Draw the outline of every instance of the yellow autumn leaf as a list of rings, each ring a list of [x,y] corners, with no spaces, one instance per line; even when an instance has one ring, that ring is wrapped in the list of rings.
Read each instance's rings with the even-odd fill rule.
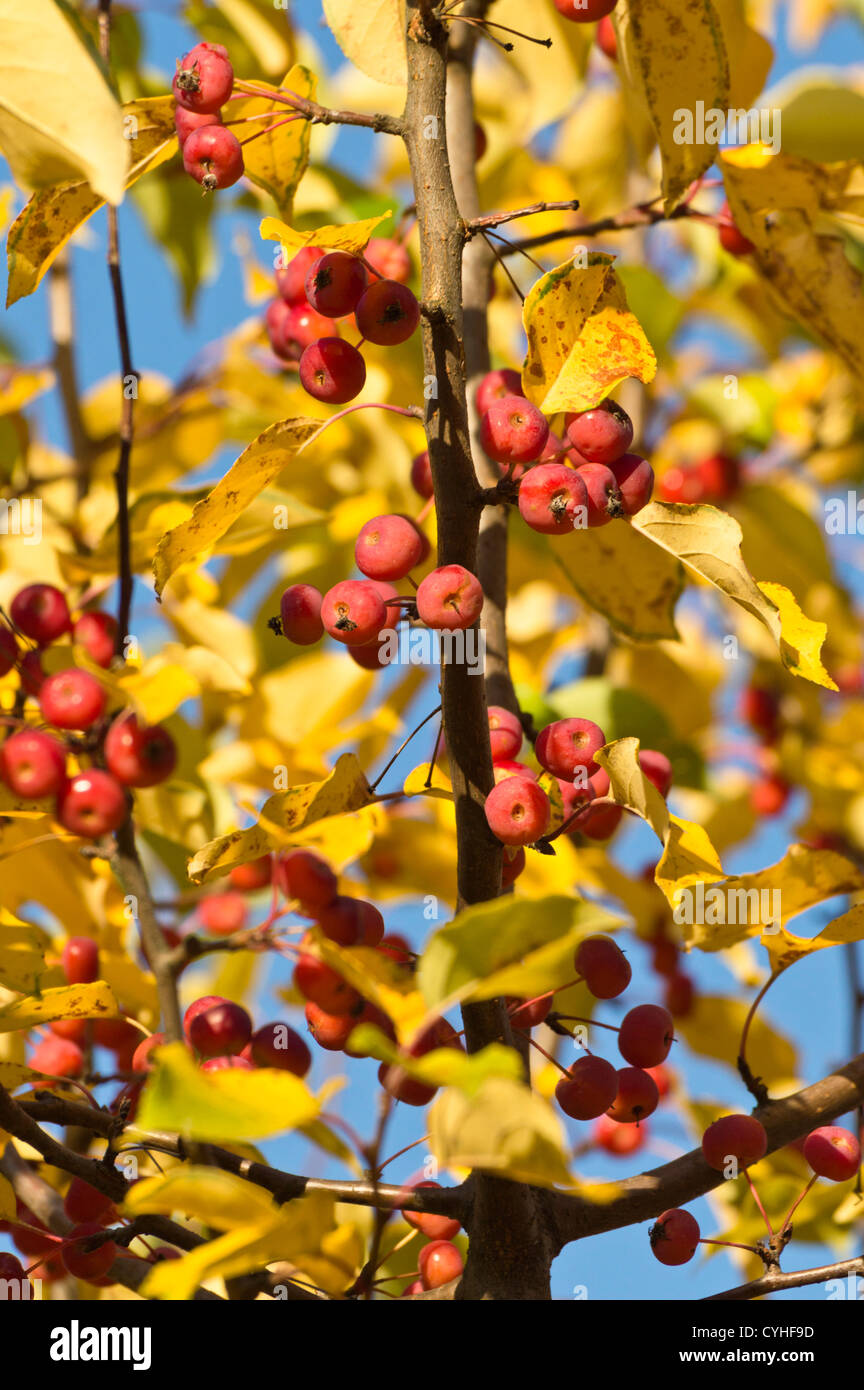
[[[423,763],[409,773],[403,784],[403,791],[406,796],[421,796],[442,798],[452,802],[453,798],[452,784],[446,774],[435,764]]]
[[[442,1167],[476,1169],[545,1187],[574,1186],[565,1158],[566,1142],[561,1121],[549,1103],[526,1086],[508,1078],[491,1077],[470,1097],[455,1089],[444,1090],[429,1108],[428,1117],[431,1150]]]
[[[265,487],[275,479],[298,449],[319,428],[320,422],[302,418],[280,422],[267,428],[253,441],[209,494],[196,505],[190,518],[162,536],[153,561],[156,592],[159,597],[168,581],[180,566],[192,562],[207,552],[224,534]]]
[[[8,284],[7,289],[7,308],[36,289],[53,261],[75,232],[103,205],[104,199],[85,181],[67,181],[34,193],[9,230],[7,241]],[[141,98],[124,104],[122,111],[124,134],[133,159],[124,183],[127,190],[145,173],[157,167],[173,155],[178,148],[174,123],[175,102],[172,96]]]
[[[309,121],[301,119],[264,132],[270,122],[262,120],[251,122],[247,128],[249,135],[255,136],[244,144],[244,175],[272,196],[281,214],[288,219],[291,215],[294,195],[308,163],[311,126]],[[264,113],[272,113],[274,125],[292,114],[284,104],[261,97],[250,97],[232,104],[232,120],[241,120]],[[281,83],[281,87],[301,97],[314,100],[316,93],[316,77],[305,67],[299,64],[292,67]],[[277,88],[256,80],[256,88],[276,92]]]
[[[96,1019],[119,1016],[119,1007],[110,989],[102,980],[94,983],[45,989],[39,996],[29,996],[0,1007],[0,1032],[5,1032],[27,1029],[59,1019],[90,1018]]]
[[[695,1053],[724,1063],[737,1072],[737,1060],[742,1033],[748,1014],[748,1005],[736,999],[699,994],[695,1001],[691,1012],[675,1021],[675,1033]],[[787,1081],[797,1074],[797,1055],[794,1045],[757,1014],[750,1024],[747,1041],[747,1059],[752,1071],[770,1085]],[[674,1047],[669,1061],[674,1065],[675,1053]]]
[[[452,1086],[472,1096],[489,1076],[498,1076],[520,1081],[523,1073],[522,1061],[514,1049],[498,1044],[491,1044],[472,1054],[453,1048],[436,1048],[417,1059],[400,1051],[378,1027],[370,1024],[360,1024],[351,1034],[347,1045],[353,1050],[362,1051],[378,1060],[399,1068],[408,1075],[426,1084],[438,1086]]]
[[[823,165],[781,153],[773,155],[765,145],[725,151],[720,159],[730,209],[736,224],[754,246],[754,258],[784,309],[836,351],[853,373],[860,377],[864,358],[864,292],[860,270],[847,257],[842,236],[844,207],[857,179],[857,163]]]
[[[407,78],[405,43],[405,11],[403,0],[366,0],[360,5],[354,0],[322,0],[325,18],[343,53],[361,72],[378,81],[390,85],[405,85]]]
[[[10,1092],[25,1084],[31,1084],[46,1075],[46,1073],[36,1071],[22,1064],[0,1060],[0,1085]],[[2,1184],[4,1180],[0,1176],[0,1219],[3,1219],[2,1204]]]
[[[712,506],[651,502],[630,521],[635,529],[681,561],[686,567],[759,620],[777,641],[782,664],[794,674],[813,683],[833,690],[837,687],[822,665],[820,653],[827,634],[827,625],[807,618],[801,611],[792,594],[781,585],[768,582],[756,583],[741,557],[742,530],[736,519]]]
[[[301,233],[276,217],[266,217],[261,221],[259,231],[263,240],[279,241],[285,254],[290,257],[306,246],[322,247],[328,250],[338,250],[357,255],[362,252],[378,226],[393,215],[390,211],[379,216],[349,224],[319,227],[311,231]]]
[[[145,1214],[170,1215],[176,1211],[188,1218],[200,1220],[219,1231],[229,1230],[239,1225],[252,1224],[272,1216],[275,1210],[272,1196],[264,1189],[233,1174],[211,1167],[190,1164],[180,1166],[157,1177],[142,1179],[130,1189],[123,1205],[124,1213],[133,1217]]]
[[[97,194],[114,204],[121,203],[130,156],[129,142],[124,137],[122,111],[96,61],[61,7],[52,0],[0,0],[0,29],[4,35],[0,59],[0,144],[17,183],[27,189],[38,189],[83,176]]]
[[[655,378],[656,359],[643,330],[627,306],[625,293],[612,268],[614,257],[601,253],[588,253],[586,267],[577,263],[578,255],[544,275],[532,287],[523,305],[523,321],[529,345],[521,376],[527,398],[548,416],[563,411],[582,411],[595,406],[630,376],[647,383]]]
[[[39,929],[19,921],[8,910],[0,908],[0,986],[15,992],[27,994],[34,993],[48,970],[45,960],[43,939]]]
[[[551,5],[545,5],[539,13],[532,10],[529,21],[524,0],[496,0],[494,22],[518,30],[527,30],[533,37],[552,40],[551,47],[539,50],[533,43],[515,41],[512,51],[506,54],[496,49],[494,55],[500,62],[493,75],[507,93],[506,104],[514,122],[513,129],[528,136],[558,120],[570,111],[582,92],[586,70],[591,53],[593,32],[591,25],[574,23],[556,12]],[[553,170],[547,165],[542,172],[542,177],[549,178]]]
[[[757,30],[748,24],[748,6],[746,0],[711,0],[719,19],[730,69],[729,107],[733,109],[750,108],[762,92],[772,67],[774,56],[772,44]],[[787,139],[785,111],[783,125],[784,144]]]
[[[694,119],[692,132],[682,123],[681,112],[695,116],[698,110],[727,112],[729,105],[729,65],[720,20],[712,0],[619,0],[615,14],[619,59],[629,85],[638,93],[648,111],[661,155],[664,211],[672,211],[691,184],[715,162],[717,143],[706,142]]]
[[[0,415],[16,413],[38,396],[54,386],[54,373],[49,369],[22,368],[9,364],[4,364],[0,369]],[[15,515],[16,499],[7,502],[9,520]]]
[[[262,821],[282,831],[299,831],[329,817],[361,809],[374,799],[355,754],[346,753],[339,758],[331,774],[322,781],[292,787],[269,798],[261,810]],[[188,867],[189,878],[197,884],[215,876],[223,876],[235,865],[261,857],[272,848],[269,830],[257,824],[248,829],[221,836],[203,847],[191,860]]]
[[[328,964],[369,1001],[384,1012],[394,1024],[399,1040],[403,1044],[409,1043],[428,1015],[427,1004],[417,987],[416,980],[395,962],[371,947],[343,947],[327,938],[317,928],[313,928],[305,949]]]
[[[852,943],[864,940],[864,904],[858,904],[830,923],[813,938],[798,937],[783,926],[780,931],[762,934],[761,943],[767,948],[773,972],[783,969],[812,953],[835,945]]]
[[[3,783],[0,787],[0,815],[5,817],[27,819],[38,819],[52,813],[53,807],[50,800],[30,800],[19,797]]]
[[[601,528],[579,530],[548,541],[548,556],[579,596],[604,617],[615,630],[631,640],[640,642],[679,641],[679,635],[675,623],[675,606],[684,586],[684,576],[680,563],[650,543],[631,526],[617,523]]]

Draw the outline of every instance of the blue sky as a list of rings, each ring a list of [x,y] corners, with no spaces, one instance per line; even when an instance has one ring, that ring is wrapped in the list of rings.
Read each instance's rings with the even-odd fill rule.
[[[243,298],[240,266],[231,249],[237,230],[246,230],[255,242],[255,217],[235,209],[217,220],[219,266],[199,297],[194,317],[188,324],[179,314],[177,289],[170,271],[127,201],[119,215],[135,365],[176,379],[205,343],[226,333],[249,312]],[[647,1228],[627,1229],[568,1248],[555,1265],[553,1294],[558,1299],[572,1298],[574,1287],[586,1285],[589,1299],[699,1298],[740,1279],[724,1255],[673,1270],[660,1270],[648,1249]],[[829,950],[791,971],[771,992],[764,1015],[799,1041],[802,1076],[813,1081],[850,1054],[843,953]],[[78,361],[85,387],[117,370],[116,344],[104,260],[104,218],[98,217],[88,225],[86,243],[72,250],[78,312]],[[817,50],[810,54],[792,53],[781,36],[772,81],[807,63],[844,63],[864,61],[864,38],[858,25],[845,21],[832,26]],[[15,306],[5,317],[3,331],[22,360],[43,361],[49,354],[45,290]],[[192,32],[166,12],[153,12],[143,15],[147,65],[170,73],[175,58],[195,40]],[[729,869],[753,869],[781,858],[803,806],[797,797],[783,818],[767,827],[744,848],[728,856]],[[688,1059],[683,1071],[693,1093],[714,1098],[734,1108],[749,1108],[748,1096],[729,1069],[702,1059]],[[335,1108],[365,1134],[371,1126],[375,1063],[347,1062],[351,1086],[335,1101]],[[333,1176],[339,1171],[301,1141],[290,1138],[265,1146],[272,1161],[295,1170]],[[668,1107],[651,1124],[657,1147],[640,1166],[652,1166],[693,1143]],[[715,958],[699,955],[687,964],[703,993],[733,992],[730,972]],[[334,160],[356,174],[365,164],[371,138],[356,132],[342,132],[335,145]],[[616,847],[621,863],[647,863],[656,848],[650,832],[634,823]],[[634,983],[628,996],[633,1002],[658,999],[657,981],[648,968],[646,951],[633,944]],[[387,1141],[391,1153],[418,1136],[421,1113],[399,1107]],[[415,907],[407,906],[388,916],[388,927],[404,931],[419,944],[429,927]],[[331,65],[340,61],[337,48],[318,24],[320,5],[306,0],[296,10],[308,22]],[[64,441],[56,400],[41,398],[34,410],[48,438]],[[630,1162],[596,1157],[582,1162],[588,1176],[627,1175]],[[791,1268],[825,1261],[828,1251],[795,1247],[785,1262]],[[424,1152],[422,1146],[387,1170],[394,1180],[414,1174]],[[316,1085],[337,1068],[330,1054],[317,1053],[313,1079]],[[708,1233],[714,1222],[706,1201],[691,1207]],[[830,915],[821,909],[802,921],[805,934]],[[818,1288],[796,1291],[796,1299],[821,1299],[825,1293]],[[284,966],[269,969],[267,987],[283,979]],[[271,997],[259,1020],[277,1013]],[[617,1012],[613,1004],[599,1015],[613,1021]],[[837,915],[844,904],[833,903],[830,916]]]

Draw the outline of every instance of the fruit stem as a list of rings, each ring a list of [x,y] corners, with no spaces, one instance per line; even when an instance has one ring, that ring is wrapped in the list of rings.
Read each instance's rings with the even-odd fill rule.
[[[424,416],[422,409],[416,406],[402,407],[386,403],[374,402],[367,402],[351,405],[338,412],[323,423],[296,451],[299,456],[307,447],[319,438],[322,433],[334,423],[354,412],[359,410],[375,408],[391,412],[407,418],[423,420]]]
[[[769,1218],[762,1203],[754,1183],[747,1168],[744,1168],[743,1172],[755,1202],[765,1222],[769,1235],[773,1238],[776,1234]]]
[[[377,778],[370,785],[370,789],[373,793],[383,778],[413,738],[428,722],[441,712],[442,707],[439,703],[415,728],[407,737],[389,760]]]
[[[818,1175],[814,1173],[799,1196],[793,1204],[786,1216],[781,1227],[780,1235],[785,1236],[790,1224],[791,1219],[794,1213],[811,1189],[817,1180]]]
[[[557,1068],[563,1075],[569,1079],[570,1075],[569,1069],[562,1064],[551,1054],[542,1047],[534,1038],[530,1036],[530,1030],[516,1028],[515,1031],[526,1036],[531,1046],[543,1055],[545,1059]]]

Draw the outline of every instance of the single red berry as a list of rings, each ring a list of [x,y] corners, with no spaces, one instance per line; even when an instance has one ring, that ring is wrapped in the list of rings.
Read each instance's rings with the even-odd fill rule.
[[[645,750],[639,751],[638,758],[639,765],[644,775],[656,788],[664,798],[668,795],[672,782],[673,774],[671,762],[665,755],[655,750]]]
[[[336,897],[338,889],[338,878],[326,860],[312,850],[295,849],[284,852],[275,860],[273,873],[274,881],[284,896],[299,902],[302,915],[315,917],[319,910],[329,907]]]
[[[130,1060],[141,1039],[141,1032],[124,1017],[100,1019],[95,1021],[93,1028],[95,1040],[98,1044],[112,1051],[118,1056],[128,1053]]]
[[[294,1029],[281,1022],[274,1022],[260,1026],[252,1036],[250,1046],[252,1060],[257,1066],[285,1070],[301,1078],[307,1074],[312,1064],[311,1054],[304,1040]]]
[[[153,1069],[154,1063],[151,1059],[151,1054],[159,1047],[164,1045],[165,1037],[163,1033],[157,1032],[142,1040],[136,1048],[132,1056],[132,1064],[130,1069],[134,1072],[144,1073],[149,1072]]]
[[[654,939],[652,946],[651,966],[658,975],[671,978],[676,974],[680,952],[678,944],[674,941],[662,936]]]
[[[669,1072],[662,1063],[655,1066],[644,1068],[654,1080],[657,1086],[660,1099],[662,1099],[670,1092],[671,1086]]]
[[[300,305],[287,306],[287,313],[278,317],[276,330],[277,353],[287,361],[298,362],[305,348],[315,345],[319,340],[326,338],[340,339],[339,330],[335,320],[320,313],[308,303]]]
[[[451,1241],[459,1232],[461,1224],[457,1219],[446,1216],[419,1212],[403,1209],[401,1213],[406,1222],[432,1241]],[[420,1181],[410,1185],[407,1191],[415,1191],[421,1189],[441,1189],[441,1185],[432,1181]]]
[[[28,1065],[37,1071],[44,1072],[50,1077],[80,1077],[84,1069],[84,1054],[80,1046],[69,1040],[50,1034],[38,1043],[30,1056]],[[44,1080],[33,1083],[34,1089],[42,1089],[50,1087],[53,1083]]]
[[[536,781],[529,778],[511,776],[496,784],[486,797],[485,808],[486,819],[492,831],[503,844],[518,847],[534,843],[547,832],[551,819],[551,808],[548,797]]]
[[[194,112],[178,104],[174,110],[175,129],[181,151],[188,136],[201,127],[222,124],[221,116],[218,111],[212,112]]]
[[[0,1284],[7,1290],[6,1297],[21,1300],[32,1298],[33,1290],[22,1263],[15,1256],[8,1252],[0,1252]],[[12,1293],[11,1289],[17,1289],[17,1293]],[[27,1287],[25,1292],[25,1283]]]
[[[609,466],[598,463],[586,463],[578,467],[577,471],[585,486],[587,497],[587,527],[592,528],[602,526],[623,515],[623,506],[615,475]]]
[[[321,616],[322,594],[314,585],[302,583],[289,586],[283,593],[280,605],[281,626],[284,636],[293,643],[299,645],[311,645],[317,643],[323,636],[324,628]]]
[[[722,501],[728,500],[736,494],[740,487],[741,477],[740,465],[736,459],[724,454],[715,454],[701,460],[698,466],[698,472],[703,484],[707,496]]]
[[[291,308],[282,298],[275,298],[268,304],[264,314],[264,324],[271,348],[275,354],[283,360],[296,365],[301,352],[292,341],[287,341],[285,335]]]
[[[351,1034],[360,1021],[360,1013],[331,1014],[312,1001],[307,1001],[304,1012],[308,1028],[316,1042],[324,1049],[330,1051],[339,1051],[343,1050]],[[362,1000],[360,1009],[362,1013]]]
[[[587,462],[610,465],[627,452],[633,439],[633,428],[631,420],[624,410],[613,401],[607,400],[598,406],[582,412],[568,414],[564,422],[568,441]]]
[[[496,785],[508,777],[515,776],[527,777],[534,781],[538,781],[538,774],[525,764],[519,761],[506,759],[495,760],[493,767],[493,777]]]
[[[667,980],[664,992],[664,1000],[666,1008],[674,1018],[685,1018],[692,1013],[696,995],[694,983],[690,977],[680,972],[676,972]]]
[[[479,416],[483,416],[494,402],[508,396],[523,396],[521,373],[512,369],[495,369],[485,375],[479,385],[476,396],[476,408]]]
[[[693,468],[673,467],[665,472],[659,483],[659,490],[662,498],[665,502],[692,505],[701,503],[705,496],[705,485],[698,471]]]
[[[541,463],[527,472],[520,482],[518,504],[521,517],[532,529],[542,534],[563,534],[576,529],[583,529],[588,523],[588,496],[584,481],[576,470],[559,463]]]
[[[306,348],[301,356],[299,369],[301,381],[307,392],[316,399],[332,404],[344,404],[355,398],[363,388],[366,378],[365,361],[357,348],[341,339],[333,337],[325,337]]]
[[[563,779],[574,780],[578,772],[590,776],[599,769],[593,757],[606,743],[605,733],[591,720],[576,718],[554,721],[543,729],[536,740],[535,751],[540,764],[555,776]]]
[[[191,1045],[190,1028],[196,1017],[211,1007],[229,1002],[221,996],[202,996],[189,1005],[184,1015],[183,1023],[184,1033],[187,1042]]]
[[[674,1021],[666,1008],[652,1004],[643,1004],[631,1009],[624,1017],[618,1035],[618,1044],[622,1057],[634,1067],[645,1068],[655,1066],[664,1061],[674,1040]]]
[[[108,731],[104,746],[106,763],[110,772],[125,785],[137,788],[150,788],[163,782],[171,776],[177,764],[177,747],[172,735],[161,725],[141,725],[134,714],[129,713],[114,721]]]
[[[247,921],[248,909],[246,899],[241,891],[228,891],[207,896],[198,904],[197,915],[202,927],[213,935],[226,936],[231,935],[244,927]]]
[[[69,984],[86,984],[99,979],[99,949],[96,941],[87,937],[73,937],[68,939],[63,948],[61,959],[63,969]]]
[[[759,1161],[767,1151],[767,1134],[760,1121],[753,1116],[740,1114],[722,1117],[709,1126],[703,1134],[701,1148],[706,1161],[714,1170],[722,1172],[733,1158],[740,1168],[746,1168]]]
[[[226,50],[223,45],[200,42],[184,55],[178,64],[172,86],[173,92],[178,105],[195,113],[215,113],[231,96],[234,78],[233,69]]]
[[[269,885],[272,879],[273,863],[270,854],[265,854],[259,858],[243,864],[236,865],[229,873],[229,881],[233,887],[240,891],[249,893],[258,891]]]
[[[119,1253],[116,1244],[112,1241],[105,1241],[94,1249],[88,1249],[88,1239],[103,1232],[103,1227],[97,1220],[78,1224],[65,1239],[68,1243],[64,1245],[62,1252],[62,1261],[67,1271],[75,1277],[88,1281],[105,1276]]]
[[[411,279],[413,272],[411,258],[404,245],[389,238],[372,238],[363,253],[365,260],[382,279],[406,283]]]
[[[224,1055],[204,1060],[200,1066],[200,1070],[207,1073],[232,1069],[255,1070],[254,1064],[246,1057],[238,1055]]]
[[[616,1099],[606,1114],[613,1120],[619,1123],[639,1123],[654,1112],[659,1101],[659,1093],[656,1083],[644,1068],[628,1067],[618,1070],[618,1087]]]
[[[71,1018],[69,1019],[53,1020],[49,1026],[52,1033],[58,1037],[75,1043],[82,1046],[86,1040],[89,1022],[85,1019]]]
[[[856,1136],[842,1127],[834,1126],[825,1126],[816,1129],[806,1136],[803,1145],[803,1155],[815,1173],[832,1181],[845,1181],[855,1176],[861,1161],[861,1148]]]
[[[354,1014],[362,1005],[361,996],[333,968],[302,950],[295,966],[293,978],[296,987],[306,1000],[313,1002],[329,1014]]]
[[[350,646],[361,646],[375,640],[386,623],[386,606],[380,594],[369,581],[346,580],[338,583],[325,594],[322,603],[321,616],[325,630],[340,642]]]
[[[305,283],[306,297],[310,305],[320,313],[334,319],[352,314],[367,286],[367,276],[363,264],[357,257],[341,251],[326,253],[310,270]]]
[[[458,630],[470,627],[479,618],[483,604],[483,591],[479,581],[472,573],[460,565],[452,564],[436,568],[421,581],[416,594],[417,612],[422,621],[430,628],[445,630]]]
[[[385,927],[383,916],[374,905],[364,900],[338,894],[332,903],[317,912],[317,921],[325,935],[343,945],[361,945],[372,948],[378,945],[383,938]]]
[[[362,573],[370,578],[387,581],[400,580],[420,563],[423,550],[422,537],[413,522],[403,516],[391,514],[376,517],[365,523],[359,533],[355,547],[355,561]]]
[[[57,796],[57,815],[60,822],[69,832],[90,838],[97,838],[118,829],[126,818],[128,807],[123,787],[110,773],[94,768],[76,774],[65,782]]]
[[[595,37],[596,44],[608,59],[613,62],[618,62],[617,36],[612,21],[609,15],[604,15],[600,20]]]
[[[377,948],[380,952],[400,965],[413,968],[414,960],[414,955],[408,942],[405,938],[397,933],[387,933],[380,941]]]
[[[720,210],[720,220],[718,224],[718,234],[721,246],[730,254],[739,257],[748,255],[755,250],[755,246],[740,230],[732,218],[728,202],[724,202]]]
[[[427,499],[432,498],[434,490],[429,452],[425,450],[416,455],[412,461],[411,472],[411,483],[415,490],[422,498]]]
[[[550,993],[527,1001],[516,998],[508,999],[507,1003],[509,1019],[512,1027],[518,1029],[530,1029],[537,1026],[545,1020],[551,1008],[554,996]]]
[[[618,827],[623,816],[623,807],[611,804],[588,805],[571,825],[571,832],[576,832],[593,840],[602,841],[608,840]]]
[[[421,1249],[418,1258],[421,1282],[425,1291],[441,1287],[460,1277],[464,1267],[461,1255],[456,1246],[445,1240],[436,1240]]]
[[[56,795],[65,782],[66,754],[61,744],[51,736],[38,730],[22,729],[12,734],[0,748],[0,775],[14,794],[25,799],[37,799]]]
[[[774,691],[760,687],[749,685],[744,690],[741,700],[741,717],[767,744],[776,741],[780,720],[780,698]]]
[[[662,1213],[649,1233],[652,1252],[661,1263],[668,1266],[676,1266],[688,1262],[694,1255],[700,1239],[700,1228],[694,1217],[684,1209],[671,1209]]]
[[[55,727],[68,730],[85,731],[98,721],[105,712],[107,699],[105,691],[97,679],[88,672],[77,668],[68,668],[46,678],[39,691],[39,706],[44,719]]]
[[[27,586],[16,594],[11,601],[10,612],[13,624],[23,634],[41,645],[49,645],[70,630],[71,622],[67,602],[61,591],[52,585],[38,583]]]
[[[526,857],[524,849],[520,847],[514,850],[506,849],[502,859],[502,889],[508,889],[523,872],[526,866]]]
[[[648,1137],[648,1124],[620,1124],[605,1114],[597,1119],[592,1128],[592,1137],[595,1143],[606,1152],[618,1157],[628,1156],[644,1146]]]
[[[621,508],[624,516],[634,516],[650,502],[654,487],[654,472],[649,462],[640,456],[632,453],[626,453],[608,465],[615,479],[621,498]]]
[[[521,395],[511,395],[493,401],[481,418],[479,436],[481,446],[490,458],[506,465],[532,463],[539,458],[548,440],[549,430],[548,422],[541,412]]]
[[[191,1045],[204,1059],[241,1053],[251,1039],[252,1025],[248,1012],[240,1006],[229,1001],[223,1001],[200,1012],[191,1021],[188,1032]]]
[[[81,1178],[73,1177],[64,1199],[64,1207],[67,1217],[75,1224],[94,1222],[103,1225],[110,1225],[118,1219],[116,1209],[110,1197],[103,1193]]]
[[[387,346],[401,344],[413,335],[419,323],[420,311],[418,302],[412,291],[405,285],[392,280],[379,280],[372,283],[357,303],[355,314],[357,327],[363,338],[376,345]]]
[[[111,664],[114,655],[117,630],[117,621],[109,614],[98,611],[84,612],[75,622],[73,628],[73,641],[82,646],[89,657],[95,664],[107,669]]]
[[[791,786],[780,773],[774,772],[766,774],[755,783],[751,791],[750,798],[751,807],[758,816],[772,817],[779,814],[785,807],[791,794]]]
[[[244,159],[241,145],[234,134],[223,125],[199,127],[186,138],[182,151],[184,169],[208,192],[226,188],[235,184],[244,173]]]
[[[631,980],[632,970],[627,958],[612,938],[603,934],[595,934],[584,939],[577,947],[574,958],[575,968],[595,998],[606,999],[617,997],[626,989]]]
[[[493,760],[516,758],[522,744],[523,734],[521,722],[517,715],[502,707],[490,705],[487,712],[490,734],[490,743]]]
[[[290,305],[302,305],[306,303],[305,283],[310,271],[326,254],[322,248],[310,246],[301,249],[285,266],[276,269],[276,281],[279,294],[284,301]]]
[[[577,1060],[568,1070],[568,1074],[560,1079],[555,1089],[555,1097],[565,1114],[577,1120],[590,1120],[599,1117],[612,1106],[618,1093],[618,1074],[612,1064],[602,1058],[589,1054]]]
[[[3,624],[0,619],[0,677],[5,676],[16,664],[18,660],[18,645],[12,631]]]

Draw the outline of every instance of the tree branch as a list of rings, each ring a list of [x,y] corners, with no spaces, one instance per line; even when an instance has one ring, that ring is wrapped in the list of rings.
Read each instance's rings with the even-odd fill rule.
[[[134,914],[139,930],[143,950],[155,977],[162,1021],[162,1028],[167,1041],[180,1041],[183,1037],[172,950],[168,944],[157,919],[149,886],[137,849],[133,823],[130,815],[114,836],[116,848],[109,861],[126,896],[134,899]]]
[[[761,1297],[790,1288],[796,1288],[846,1277],[851,1274],[864,1276],[864,1257],[857,1257],[837,1264],[788,1273],[777,1271],[745,1284],[708,1297],[701,1301],[743,1301]]]

